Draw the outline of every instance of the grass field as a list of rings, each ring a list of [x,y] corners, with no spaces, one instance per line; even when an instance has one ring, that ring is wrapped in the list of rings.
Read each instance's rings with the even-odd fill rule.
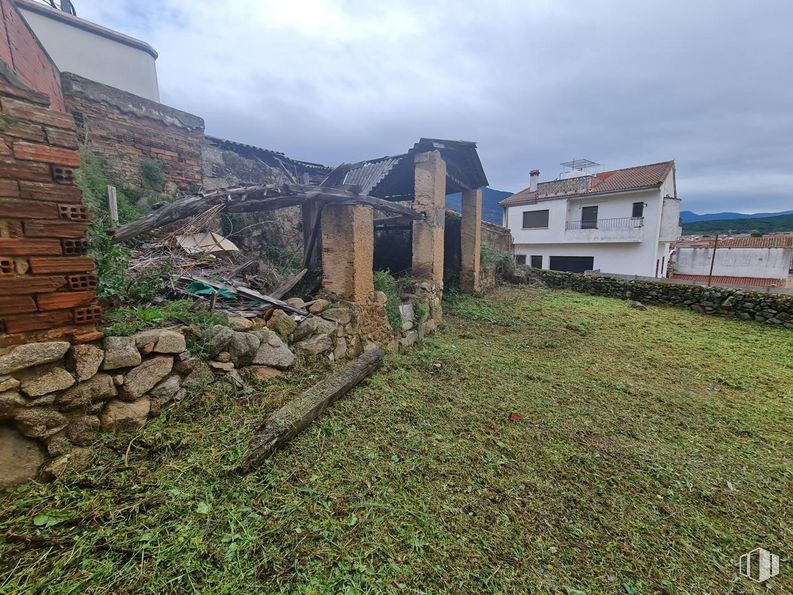
[[[229,472],[259,420],[301,386],[314,383],[324,370],[304,368],[267,387],[194,398],[170,410],[140,433],[106,438],[92,469],[54,484],[20,487],[0,495],[0,591],[18,593],[253,593],[276,592],[342,593],[403,591],[418,593],[792,593],[793,581],[793,333],[756,324],[717,318],[671,308],[630,309],[627,302],[566,292],[507,288],[488,298],[457,298],[448,302],[444,328],[411,353],[389,356],[382,371],[339,403],[259,472],[242,478]],[[781,574],[759,589],[736,575],[738,555],[759,546],[781,555]]]

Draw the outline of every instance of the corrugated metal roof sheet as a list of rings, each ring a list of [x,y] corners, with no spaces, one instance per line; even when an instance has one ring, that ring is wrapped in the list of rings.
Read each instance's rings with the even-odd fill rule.
[[[342,183],[346,185],[355,185],[360,186],[362,194],[369,194],[385,177],[406,155],[391,157],[386,157],[375,160],[364,162],[346,173]]]

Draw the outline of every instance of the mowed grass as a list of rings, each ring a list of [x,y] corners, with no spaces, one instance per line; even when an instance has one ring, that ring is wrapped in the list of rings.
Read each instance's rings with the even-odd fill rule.
[[[0,535],[12,535],[15,542],[0,543],[0,590],[17,593],[254,593],[277,592],[340,593],[407,591],[417,593],[696,593],[793,592],[793,332],[669,308],[630,309],[625,301],[554,291],[506,287],[486,299],[461,296],[450,301],[442,330],[409,354],[389,356],[382,370],[333,408],[257,473],[241,477],[229,472],[259,420],[291,394],[323,376],[321,368],[304,369],[262,389],[197,397],[171,410],[138,434],[106,438],[92,469],[53,484],[19,487],[0,496]],[[737,575],[737,557],[760,545],[781,556],[781,574],[759,589]],[[46,513],[60,524],[36,528],[33,518]]]

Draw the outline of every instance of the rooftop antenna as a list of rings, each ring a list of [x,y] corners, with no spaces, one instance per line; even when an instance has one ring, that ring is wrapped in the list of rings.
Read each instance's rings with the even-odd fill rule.
[[[575,159],[559,164],[572,170],[584,172],[586,173],[589,168],[595,167],[600,165],[600,164],[590,160],[586,159]]]

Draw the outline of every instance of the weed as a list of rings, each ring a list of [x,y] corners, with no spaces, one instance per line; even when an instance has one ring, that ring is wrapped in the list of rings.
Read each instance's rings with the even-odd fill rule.
[[[383,292],[386,296],[387,300],[386,305],[386,313],[389,324],[395,330],[400,330],[402,325],[401,317],[399,313],[398,307],[402,302],[404,291],[404,285],[387,270],[374,271],[373,278],[374,290]]]

